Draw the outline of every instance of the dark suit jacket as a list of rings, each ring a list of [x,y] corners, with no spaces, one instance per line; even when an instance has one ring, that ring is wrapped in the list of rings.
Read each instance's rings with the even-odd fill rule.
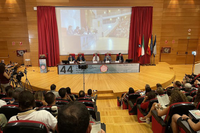
[[[121,56],[121,61],[124,62],[123,56]],[[116,61],[120,60],[119,59],[119,56],[117,56]]]
[[[82,55],[82,61],[85,61],[85,59]],[[80,61],[80,57],[79,58],[78,56],[77,61]]]
[[[72,61],[75,61],[75,59],[72,55]],[[68,61],[71,61],[70,58],[71,57],[68,57]]]

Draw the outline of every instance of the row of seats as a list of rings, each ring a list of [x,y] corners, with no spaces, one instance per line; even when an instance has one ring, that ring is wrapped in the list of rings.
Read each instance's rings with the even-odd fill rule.
[[[154,133],[159,133],[170,132],[170,125],[173,114],[178,114],[182,115],[184,114],[188,114],[188,110],[199,109],[200,109],[200,103],[195,107],[193,103],[191,102],[186,102],[182,103],[176,103],[171,105],[169,110],[164,120],[160,117],[158,115],[156,110],[153,110],[152,113],[152,120],[151,118],[152,124],[152,129]],[[158,102],[157,98],[151,99],[148,106],[147,111],[144,111],[144,110],[140,108],[140,104],[141,104],[145,97],[146,96],[140,96],[140,94],[138,93],[131,93],[133,94],[129,94],[127,101],[127,102],[123,100],[124,101],[121,101],[117,100],[117,104],[118,106],[122,106],[122,109],[128,109],[129,114],[132,115],[137,115],[138,122],[143,122],[138,118],[146,116],[150,110],[154,102],[158,103]],[[186,122],[180,122],[179,124],[181,128],[181,131],[184,132],[191,131],[191,130]],[[191,96],[193,97],[192,101],[194,101],[196,96],[197,90],[194,90],[189,93],[185,93],[186,96]]]

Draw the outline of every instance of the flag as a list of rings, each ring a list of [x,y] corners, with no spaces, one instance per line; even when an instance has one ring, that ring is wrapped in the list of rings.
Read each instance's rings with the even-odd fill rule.
[[[145,52],[144,47],[144,36],[143,34],[142,45],[141,52],[141,56],[145,55],[145,53],[144,50]]]
[[[151,38],[149,38],[149,41],[148,46],[146,52],[148,55],[151,55],[151,51],[150,47],[151,43]]]
[[[156,52],[156,34],[155,36],[154,45],[153,50],[153,54],[155,58]]]
[[[139,36],[139,40],[138,51],[138,57],[142,56],[141,55],[141,36]]]
[[[151,56],[153,53],[153,34],[151,37],[151,46],[150,44]]]

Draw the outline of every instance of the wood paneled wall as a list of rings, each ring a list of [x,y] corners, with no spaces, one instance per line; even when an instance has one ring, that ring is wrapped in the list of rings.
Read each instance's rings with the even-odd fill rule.
[[[23,63],[23,57],[17,57],[16,50],[25,50],[30,51],[29,44],[28,36],[27,21],[25,4],[25,0],[1,0],[0,3],[0,60],[4,59],[7,64],[10,61],[14,62]],[[20,45],[20,42],[22,42],[22,45]]]
[[[38,41],[37,18],[37,11],[33,10],[33,7],[40,6],[103,6],[130,6],[153,6],[153,35],[156,35],[157,39],[157,49],[156,62],[160,61],[164,61],[172,64],[176,64],[179,59],[177,56],[178,46],[178,40],[183,39],[187,39],[188,35],[188,29],[191,29],[190,39],[200,39],[200,0],[142,0],[138,1],[134,0],[101,0],[97,1],[91,0],[1,0],[0,3],[0,32],[0,57],[7,57],[7,61],[8,60],[16,61],[20,63],[22,62],[22,57],[17,57],[15,53],[16,49],[26,49],[31,52],[31,58],[33,66],[38,66]],[[168,46],[172,47],[172,52],[169,54],[160,54],[160,49],[165,46]],[[86,60],[91,60],[92,56],[86,56]],[[67,56],[60,56],[61,60],[67,58]],[[197,57],[200,58],[200,48],[199,48]],[[20,41],[24,43],[21,47],[19,44]],[[13,41],[17,43],[13,47],[12,43]],[[200,40],[197,45],[200,47]],[[115,55],[113,55],[112,59],[115,59]],[[169,43],[165,44],[166,39]],[[175,43],[172,43],[172,40],[175,40]]]

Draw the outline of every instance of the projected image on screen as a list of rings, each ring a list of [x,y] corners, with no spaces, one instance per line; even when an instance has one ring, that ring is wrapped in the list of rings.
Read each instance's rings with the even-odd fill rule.
[[[130,24],[131,8],[67,8],[63,8],[57,7],[56,12],[58,27],[59,36],[60,50],[60,55],[66,55],[70,53],[78,53],[82,52],[86,54],[92,54],[96,52],[103,54],[107,52],[116,53],[128,53],[128,48],[129,30]]]

